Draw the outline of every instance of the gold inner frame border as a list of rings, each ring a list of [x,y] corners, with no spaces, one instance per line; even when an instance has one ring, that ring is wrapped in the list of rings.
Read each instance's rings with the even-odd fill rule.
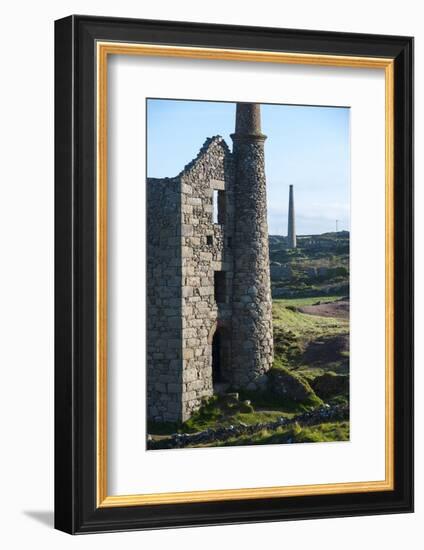
[[[97,110],[96,188],[97,192],[96,223],[97,243],[96,266],[97,281],[96,310],[97,329],[96,340],[96,372],[97,388],[96,433],[97,507],[112,507],[203,502],[249,499],[386,491],[394,490],[394,177],[394,60],[390,58],[381,58],[227,49],[96,41],[97,85],[96,94]],[[359,68],[384,69],[385,75],[385,383],[385,480],[373,481],[265,487],[225,489],[179,492],[120,495],[109,496],[107,487],[107,260],[107,65],[109,55],[128,55],[256,62]]]

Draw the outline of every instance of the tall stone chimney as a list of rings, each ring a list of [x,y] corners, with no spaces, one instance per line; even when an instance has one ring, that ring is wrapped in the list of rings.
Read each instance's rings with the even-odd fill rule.
[[[296,236],[295,221],[294,198],[293,185],[290,185],[289,190],[289,201],[288,224],[288,248],[292,249],[296,248]]]
[[[266,188],[264,157],[264,144],[266,137],[261,131],[260,104],[238,103],[236,110],[236,122],[235,133],[231,135],[233,141],[234,177],[234,224],[233,245],[234,268],[232,302],[232,361],[233,383],[236,387],[260,388],[266,381],[265,374],[272,365],[273,356],[272,308],[270,280]]]

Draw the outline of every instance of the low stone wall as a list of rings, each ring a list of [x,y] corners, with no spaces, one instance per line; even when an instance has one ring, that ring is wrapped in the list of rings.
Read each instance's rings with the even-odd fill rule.
[[[241,423],[216,429],[209,429],[193,434],[174,434],[168,438],[156,441],[148,438],[148,450],[160,449],[183,448],[192,445],[200,445],[215,442],[222,442],[236,436],[247,435],[252,435],[262,430],[275,430],[281,427],[288,427],[298,422],[304,425],[312,425],[324,422],[347,420],[349,419],[349,407],[345,405],[339,405],[329,406],[327,405],[313,411],[303,413],[292,418],[288,418],[282,417],[275,421],[250,425]]]

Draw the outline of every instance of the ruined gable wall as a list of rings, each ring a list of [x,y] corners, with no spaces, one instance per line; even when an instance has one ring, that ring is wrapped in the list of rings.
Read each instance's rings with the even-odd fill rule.
[[[231,269],[232,263],[231,252],[227,245],[227,238],[231,233],[231,223],[213,224],[213,189],[219,189],[225,192],[227,220],[232,219],[232,157],[225,142],[219,136],[207,140],[196,159],[181,172],[181,210],[182,220],[181,231],[182,253],[182,326],[183,368],[182,419],[185,420],[200,406],[202,398],[212,395],[212,360],[211,337],[219,317],[231,317],[230,297],[227,298],[227,304],[216,305],[214,293],[214,271],[227,270],[228,277],[232,276]],[[212,237],[212,242],[208,243],[207,236]],[[230,278],[226,288],[231,289]]]

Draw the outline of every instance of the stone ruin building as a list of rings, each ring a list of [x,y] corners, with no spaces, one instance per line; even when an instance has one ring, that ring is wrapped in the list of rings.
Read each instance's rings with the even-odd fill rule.
[[[207,139],[196,158],[175,178],[148,178],[147,185],[147,413],[151,421],[186,421],[200,405],[202,399],[226,388],[260,389],[266,382],[266,374],[273,362],[272,307],[270,280],[264,153],[265,136],[261,131],[259,104],[239,103],[236,108],[236,128],[232,135],[233,147],[232,153],[220,135]]]

